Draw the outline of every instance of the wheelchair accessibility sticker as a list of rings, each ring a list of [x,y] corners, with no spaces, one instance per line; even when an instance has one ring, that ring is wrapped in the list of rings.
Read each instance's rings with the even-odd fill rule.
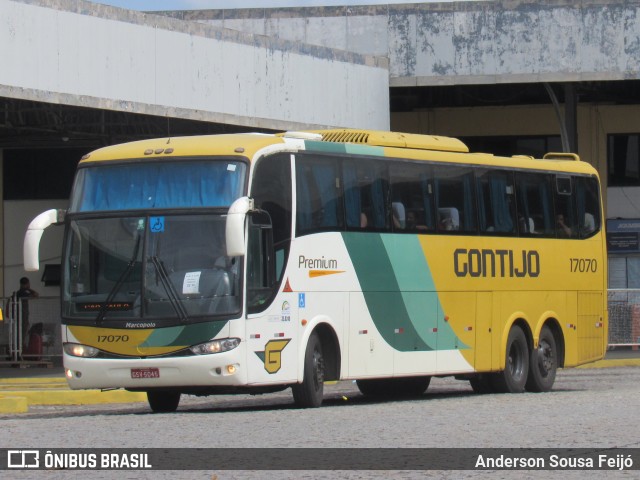
[[[150,229],[152,233],[157,233],[164,232],[165,224],[165,220],[163,216],[161,217],[150,217]]]

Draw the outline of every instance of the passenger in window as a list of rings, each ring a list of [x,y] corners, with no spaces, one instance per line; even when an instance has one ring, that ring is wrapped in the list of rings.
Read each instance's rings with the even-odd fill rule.
[[[426,225],[420,224],[418,223],[417,214],[413,211],[407,211],[406,223],[407,229],[410,230],[427,231],[428,229]]]
[[[441,219],[440,224],[440,230],[442,230],[449,231],[454,230],[454,223],[452,218],[450,217],[446,217]]]
[[[535,230],[535,223],[532,217],[525,218],[524,216],[520,215],[518,218],[519,230],[521,234],[527,233],[530,234],[536,234],[540,233]]]
[[[592,233],[596,230],[595,223],[595,219],[593,215],[589,213],[585,213],[585,220],[583,228],[583,235],[586,236],[590,235]]]
[[[392,202],[392,218],[393,222],[394,230],[402,230],[406,228],[406,218],[405,209],[403,204],[399,202]]]
[[[556,228],[557,232],[560,237],[568,238],[572,237],[573,233],[571,227],[565,224],[564,214],[556,214]]]
[[[367,216],[363,211],[360,215],[360,227],[362,228],[366,228],[368,225],[368,221]]]

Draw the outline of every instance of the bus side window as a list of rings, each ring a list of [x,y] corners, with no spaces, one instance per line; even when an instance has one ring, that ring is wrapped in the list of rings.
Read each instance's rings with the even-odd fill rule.
[[[600,204],[598,183],[595,178],[578,177],[575,179],[576,187],[575,197],[576,197],[577,214],[579,225],[579,232],[580,238],[587,238],[593,235],[600,230]]]
[[[258,311],[262,306],[260,299],[268,301],[275,294],[284,274],[284,268],[288,258],[291,240],[292,204],[291,163],[289,153],[260,159],[256,165],[253,177],[253,185],[251,194],[254,199],[256,207],[267,213],[262,219],[262,223],[270,223],[270,230],[261,224],[259,228],[253,225],[259,219],[253,218],[251,222],[254,227],[249,238],[251,253],[248,257],[247,265],[252,275],[249,288],[253,280],[256,297],[252,307]],[[274,258],[269,260],[275,277],[272,285],[261,285],[265,289],[259,292],[258,282],[266,275],[261,272],[265,260],[263,255]]]
[[[454,230],[457,223],[459,232],[476,233],[476,209],[474,181],[474,175],[471,169],[465,168],[440,166],[434,168],[434,193],[439,216],[438,231],[443,232]],[[440,209],[448,209],[451,220],[443,221],[445,212]],[[452,215],[457,212],[457,221]]]
[[[573,191],[573,186],[572,177],[565,175],[556,175],[556,189],[554,202],[555,208],[555,214],[556,236],[559,238],[576,238],[578,229]]]
[[[366,228],[369,223],[367,214],[363,211],[362,200],[356,165],[354,162],[344,162],[342,171],[342,175],[344,186],[344,200],[346,216],[346,225],[348,229]]]
[[[433,201],[430,183],[431,177],[430,173],[431,167],[427,164],[402,162],[390,164],[390,180],[392,204],[392,217],[393,223],[392,227],[395,232],[419,233],[435,229],[433,217]]]
[[[328,157],[298,154],[296,160],[297,166],[296,171],[297,193],[297,222],[296,233],[300,235],[333,229],[341,229],[343,224],[342,217],[342,209],[338,208],[340,204],[340,197],[339,178],[335,159]]]
[[[514,190],[512,174],[500,170],[492,171],[491,170],[477,175],[478,208],[480,228],[481,232],[500,234],[513,234],[515,231],[515,203],[513,197]],[[524,225],[528,225],[524,217],[519,217],[519,221],[524,222]]]
[[[384,231],[389,229],[389,219],[388,188],[386,170],[386,166],[383,162],[363,157],[356,162],[350,159],[343,162],[344,197],[347,225],[348,229],[362,229]]]
[[[546,174],[517,172],[515,178],[516,202],[516,206],[518,214],[518,228],[520,236],[530,236],[555,237],[555,220],[553,214],[553,199],[550,180],[551,176]]]

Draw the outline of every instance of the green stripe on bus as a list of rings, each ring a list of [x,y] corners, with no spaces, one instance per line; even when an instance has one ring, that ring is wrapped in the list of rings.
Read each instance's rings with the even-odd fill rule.
[[[353,233],[349,232],[342,234],[356,272],[366,303],[375,326],[387,343],[397,350],[402,351],[429,351],[435,348],[426,343],[416,330],[412,322],[404,299],[396,279],[393,268],[380,234],[369,234]]]
[[[329,142],[314,141],[306,140],[305,143],[305,150],[310,151],[315,151],[335,153],[346,153],[345,144],[341,144],[337,143]]]
[[[467,348],[456,336],[450,325],[444,321],[445,312],[439,299],[431,272],[418,237],[410,234],[396,235],[385,234],[381,237],[392,266],[394,274],[413,328],[421,337],[425,343],[439,350]],[[437,337],[437,346],[433,344]]]
[[[347,153],[352,154],[360,155],[379,156],[384,156],[384,147],[372,146],[356,144],[346,144],[345,147]]]
[[[346,153],[358,155],[379,156],[384,156],[384,147],[373,146],[357,144],[345,144],[307,140],[305,143],[305,150],[310,151],[314,151],[334,153]]]
[[[401,351],[418,351],[463,349],[470,348],[462,343],[448,323],[444,321],[445,313],[439,299],[432,276],[419,240],[416,235],[406,235],[343,233],[343,238],[356,272],[369,312],[376,327],[385,340],[395,349]]]
[[[222,329],[228,321],[218,321],[197,323],[184,326],[180,326],[164,328],[156,328],[153,332],[141,346],[148,347],[181,346],[190,346],[214,338]]]

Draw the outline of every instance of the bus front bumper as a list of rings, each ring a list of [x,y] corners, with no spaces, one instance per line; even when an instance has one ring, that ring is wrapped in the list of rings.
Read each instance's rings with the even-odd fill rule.
[[[178,357],[119,359],[89,358],[74,357],[65,353],[63,359],[67,381],[71,389],[101,389],[118,388],[135,389],[200,386],[237,386],[246,385],[246,372],[242,360],[241,349],[235,349],[231,351],[209,355],[199,355],[191,357]]]

